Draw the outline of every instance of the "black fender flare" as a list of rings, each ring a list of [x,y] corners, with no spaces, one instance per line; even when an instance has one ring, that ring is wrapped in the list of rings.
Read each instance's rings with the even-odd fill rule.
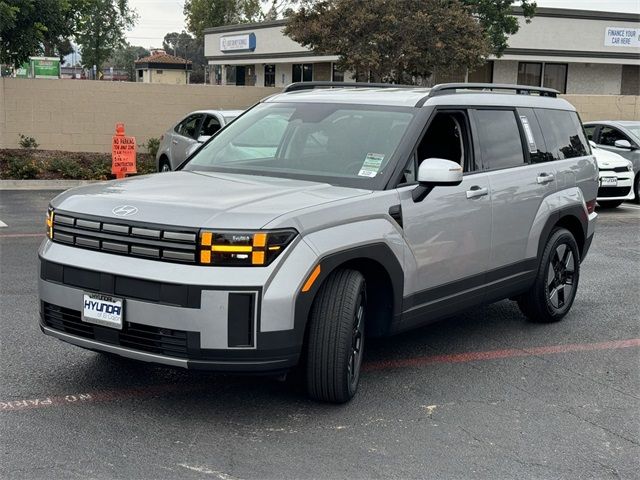
[[[404,284],[404,271],[396,256],[388,245],[384,243],[373,243],[350,248],[322,256],[317,263],[321,268],[320,274],[311,287],[307,292],[298,291],[295,300],[295,308],[294,329],[298,345],[303,345],[307,322],[313,302],[318,291],[326,279],[336,268],[350,261],[359,260],[373,260],[382,266],[390,277],[393,290],[393,320],[399,319],[402,311]]]

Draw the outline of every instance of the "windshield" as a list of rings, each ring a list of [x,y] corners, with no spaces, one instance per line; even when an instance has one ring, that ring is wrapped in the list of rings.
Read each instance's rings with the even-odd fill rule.
[[[640,139],[640,124],[636,125],[625,125],[625,128],[633,135],[638,139]]]
[[[275,176],[325,182],[338,185],[366,188],[383,188],[379,180],[390,165],[390,161],[413,116],[413,109],[358,105],[295,103],[261,103],[237,119],[209,142],[184,166],[184,170],[200,170]]]

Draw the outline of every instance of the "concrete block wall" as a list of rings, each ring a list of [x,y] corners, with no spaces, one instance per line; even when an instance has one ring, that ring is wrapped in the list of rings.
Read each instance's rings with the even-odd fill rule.
[[[200,109],[245,109],[262,98],[281,91],[281,88],[190,85],[167,85],[120,82],[66,80],[35,80],[2,78],[0,82],[0,148],[18,148],[18,133],[34,137],[43,149],[95,152],[109,152],[116,122],[124,122],[127,134],[135,137],[139,146],[152,137],[159,137],[173,124],[188,112]],[[604,95],[564,95],[576,107],[584,121],[602,119],[623,119],[640,120],[640,96]]]
[[[116,122],[125,122],[126,133],[135,137],[139,146],[151,137],[159,137],[173,124],[190,111],[202,109],[241,109],[248,108],[259,100],[282,90],[273,88],[197,85],[169,85],[120,82],[64,80],[24,79],[2,78],[0,82],[0,148],[18,148],[19,133],[34,137],[43,149],[96,152],[109,152]]]

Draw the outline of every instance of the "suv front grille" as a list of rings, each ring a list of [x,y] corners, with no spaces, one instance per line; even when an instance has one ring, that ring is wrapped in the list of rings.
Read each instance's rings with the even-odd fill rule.
[[[176,229],[170,229],[160,226],[123,223],[91,217],[81,217],[61,212],[55,212],[53,222],[53,241],[81,248],[104,251],[113,254],[156,259],[171,262],[196,264],[197,230],[188,228]]]
[[[611,171],[615,172],[620,173],[628,172],[629,171],[627,167],[617,167],[613,168],[601,168],[598,170],[603,171]]]
[[[125,322],[121,331],[88,323],[82,321],[80,311],[66,308],[43,302],[43,322],[48,327],[75,336],[141,351],[174,357],[185,358],[189,357],[189,351],[199,348],[199,334],[185,331],[175,330]]]
[[[597,195],[599,197],[619,197],[628,195],[630,193],[631,187],[599,187]]]

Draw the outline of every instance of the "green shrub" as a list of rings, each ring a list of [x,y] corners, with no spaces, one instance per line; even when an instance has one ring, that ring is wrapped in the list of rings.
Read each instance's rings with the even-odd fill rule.
[[[152,137],[147,140],[146,144],[144,144],[145,147],[148,153],[155,159],[156,156],[160,145],[160,139],[158,138]]]
[[[21,148],[26,149],[34,149],[38,148],[39,145],[35,139],[35,138],[21,134],[19,134],[19,139],[20,137],[19,143]]]
[[[77,160],[66,158],[59,158],[50,159],[47,166],[49,171],[57,174],[64,179],[84,179],[88,178],[89,172],[79,164]]]
[[[10,179],[35,179],[43,171],[36,159],[30,158],[11,157],[7,159],[6,166],[3,176]]]
[[[88,172],[90,179],[97,180],[107,180],[112,178],[111,169],[111,162],[106,160],[96,159],[89,163]]]

